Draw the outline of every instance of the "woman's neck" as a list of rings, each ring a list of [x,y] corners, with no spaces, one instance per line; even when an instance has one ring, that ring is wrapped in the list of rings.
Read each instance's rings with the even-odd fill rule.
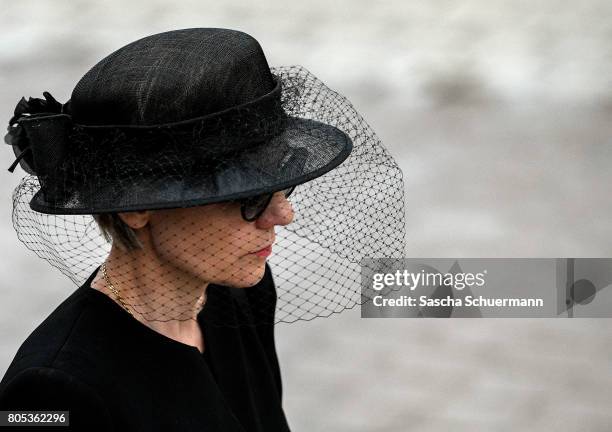
[[[127,252],[113,246],[105,263],[106,269],[106,278],[101,270],[91,283],[91,287],[106,294],[129,312],[139,321],[156,331],[174,340],[197,347],[202,353],[204,349],[204,339],[196,317],[206,302],[207,283],[167,262],[160,259],[149,248]]]

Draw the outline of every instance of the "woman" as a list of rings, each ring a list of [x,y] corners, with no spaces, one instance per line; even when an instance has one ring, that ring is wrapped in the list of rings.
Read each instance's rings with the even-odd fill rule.
[[[14,147],[18,163],[29,173],[14,194],[14,224],[21,241],[81,285],[23,343],[0,384],[0,410],[69,410],[73,430],[280,431],[289,430],[281,404],[281,382],[272,324],[329,315],[355,305],[359,274],[346,270],[371,249],[388,257],[403,249],[403,196],[399,171],[373,134],[347,101],[300,67],[278,68],[273,74],[257,41],[244,33],[223,29],[185,29],[153,35],[127,45],[100,61],[77,84],[68,103],[61,105],[48,93],[42,99],[21,100],[9,125],[8,143]],[[287,286],[278,297],[269,260],[278,230],[284,243],[275,266]],[[385,184],[375,184],[381,165],[389,169]],[[298,196],[299,212],[295,214],[289,196]],[[93,231],[87,215],[93,215],[101,234]],[[397,230],[381,239],[379,227]],[[111,243],[110,251],[99,241],[103,237]],[[347,160],[355,144],[358,152]]]

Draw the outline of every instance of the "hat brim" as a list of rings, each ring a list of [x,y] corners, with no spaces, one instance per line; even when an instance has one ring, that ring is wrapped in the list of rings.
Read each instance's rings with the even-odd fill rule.
[[[166,175],[144,175],[129,178],[129,182],[123,182],[119,179],[110,178],[97,182],[94,192],[88,184],[78,185],[64,195],[61,201],[49,202],[40,189],[30,201],[31,210],[48,214],[93,214],[189,207],[234,200],[280,190],[310,181],[325,174],[345,161],[353,149],[351,138],[343,131],[333,126],[315,120],[297,117],[289,117],[283,132],[266,142],[227,158],[218,158],[214,164],[209,163],[205,166],[197,163],[186,164],[187,169],[182,172],[174,170]],[[95,196],[95,201],[82,198]]]

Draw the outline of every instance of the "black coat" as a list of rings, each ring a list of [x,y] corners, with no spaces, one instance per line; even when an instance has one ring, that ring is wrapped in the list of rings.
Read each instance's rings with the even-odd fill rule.
[[[67,298],[23,343],[0,384],[0,410],[69,410],[71,430],[138,431],[267,431],[289,431],[281,404],[281,379],[274,341],[273,325],[218,327],[205,325],[202,312],[197,317],[204,334],[205,352],[162,335],[136,320],[110,298],[89,286],[97,271],[86,282]],[[242,301],[233,300],[234,313],[242,313],[241,308],[249,308],[257,294],[276,294],[270,268],[266,265],[266,274],[259,284],[237,293],[246,292]],[[208,302],[213,301],[209,285]],[[250,314],[260,313],[255,308],[251,308]]]

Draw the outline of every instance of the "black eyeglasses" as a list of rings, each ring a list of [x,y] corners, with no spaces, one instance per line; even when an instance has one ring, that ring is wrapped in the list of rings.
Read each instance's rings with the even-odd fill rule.
[[[241,215],[245,221],[252,222],[261,216],[271,201],[275,192],[272,193],[264,194],[239,200],[241,207]],[[296,186],[293,186],[279,191],[284,194],[285,198],[288,198],[294,190]]]

